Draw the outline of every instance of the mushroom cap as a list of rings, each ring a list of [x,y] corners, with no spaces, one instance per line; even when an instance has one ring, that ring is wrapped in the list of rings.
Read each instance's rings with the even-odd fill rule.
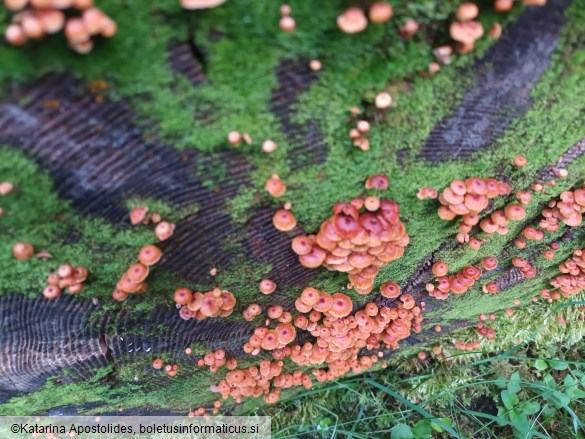
[[[147,213],[149,210],[149,208],[144,206],[140,206],[142,207],[137,207],[132,209],[130,212],[130,220],[132,225],[136,225],[141,223],[145,218]]]
[[[127,298],[128,294],[123,291],[119,289],[115,289],[112,294],[112,297],[117,301],[123,301]]]
[[[22,27],[17,24],[10,24],[6,29],[5,33],[5,37],[8,42],[13,45],[18,46],[22,45],[26,43],[26,37],[22,28]]]
[[[139,252],[138,259],[139,257],[140,262],[147,266],[155,265],[160,259],[162,254],[161,250],[157,246],[153,245],[148,245],[141,248]]]
[[[6,8],[12,11],[18,11],[22,9],[27,5],[28,1],[29,0],[5,0],[4,3]]]
[[[296,254],[301,256],[306,255],[310,253],[313,247],[313,241],[309,237],[305,236],[296,236],[292,241],[291,245],[292,249]]]
[[[203,298],[203,302],[200,309],[201,314],[206,317],[213,317],[219,312],[221,304],[217,298],[210,294],[206,293]]]
[[[196,292],[192,294],[192,298],[190,302],[187,305],[188,309],[194,312],[198,311],[201,307],[203,303],[203,301],[204,295],[200,292]]]
[[[155,230],[154,232],[156,237],[161,241],[167,240],[168,239],[173,235],[175,227],[175,225],[166,221],[161,221],[156,225]]]
[[[22,19],[21,25],[24,33],[28,38],[36,39],[41,38],[44,34],[44,30],[41,22],[36,15],[30,14],[25,14]]]
[[[101,35],[107,38],[111,38],[112,37],[116,34],[118,29],[117,25],[115,21],[109,17],[105,16],[107,17],[104,17],[101,24],[100,31]]]
[[[289,323],[283,324],[285,323],[280,323],[275,330],[277,334],[278,340],[279,343],[285,345],[291,343],[296,337],[296,331],[293,325]]]
[[[393,10],[391,5],[383,1],[379,1],[372,4],[369,9],[369,17],[371,22],[379,24],[389,21],[393,15]]]
[[[525,210],[521,205],[517,204],[511,204],[507,206],[506,205],[505,212],[506,217],[512,220],[520,220],[524,219],[526,215],[526,211]]]
[[[332,304],[330,310],[327,312],[332,316],[338,318],[342,318],[348,316],[351,312],[353,308],[353,304],[351,300],[347,295],[340,293],[336,293],[332,295]]]
[[[13,247],[13,254],[16,259],[23,260],[30,259],[34,254],[34,248],[31,243],[23,242],[16,242]]]
[[[204,9],[213,8],[222,5],[227,0],[182,0],[180,1],[182,8],[190,10]]]
[[[268,330],[266,334],[262,339],[261,345],[262,349],[269,350],[273,350],[277,348],[279,344],[279,342],[278,333],[274,330]]]
[[[267,180],[264,187],[270,194],[272,196],[276,198],[281,197],[286,191],[286,186],[284,182],[277,176],[279,175],[274,174]]]
[[[229,291],[222,291],[221,295],[222,303],[220,310],[224,311],[231,310],[233,309],[236,303],[236,300],[233,294]]]
[[[380,287],[381,295],[387,298],[396,298],[400,296],[400,286],[394,282],[391,281],[383,283]]]
[[[296,22],[293,17],[288,16],[284,16],[280,18],[279,24],[280,28],[285,32],[291,32],[295,30],[296,26]]]
[[[304,266],[308,268],[316,268],[322,265],[327,255],[327,253],[318,246],[314,246],[310,253],[306,255],[299,256],[299,262]]]
[[[46,10],[39,10],[37,14],[43,28],[46,33],[51,34],[59,32],[63,28],[65,21],[65,16],[63,12],[59,10],[55,9],[48,9]]]
[[[313,306],[313,310],[320,312],[327,312],[331,309],[333,302],[333,300],[330,294],[326,292],[320,292],[319,299]]]
[[[376,95],[375,100],[375,104],[376,108],[381,109],[385,109],[389,108],[392,104],[393,100],[391,95],[389,93],[385,92],[381,92]]]
[[[354,7],[349,8],[342,14],[337,17],[337,24],[340,30],[345,33],[351,34],[360,32],[366,29],[368,21],[365,15],[361,9]]]
[[[284,209],[280,209],[274,214],[273,219],[273,223],[276,229],[280,231],[289,231],[293,229],[296,225],[296,219],[292,213],[288,210]]]
[[[126,293],[135,293],[139,292],[142,286],[142,283],[133,281],[129,278],[127,274],[124,274],[116,284],[116,288],[125,292]]]
[[[186,288],[178,288],[174,293],[174,301],[179,304],[182,305],[187,305],[192,301],[193,297],[192,291],[190,289]]]
[[[435,275],[441,277],[446,275],[448,271],[448,264],[443,261],[439,261],[432,265],[432,270]]]
[[[50,285],[43,290],[43,295],[46,299],[51,300],[55,299],[59,297],[61,293],[61,289],[58,286]]]
[[[479,13],[479,9],[477,5],[470,2],[466,2],[461,4],[458,8],[456,12],[456,16],[457,20],[463,21],[467,21],[472,20],[477,17]]]
[[[312,306],[319,301],[320,297],[320,293],[317,289],[310,287],[306,287],[303,291],[300,298],[304,304],[311,306]]]
[[[270,294],[274,292],[276,288],[276,285],[272,280],[268,279],[264,279],[260,282],[259,287],[259,289],[261,293],[266,294]]]
[[[472,44],[478,39],[482,37],[484,33],[483,27],[481,23],[476,21],[471,21],[459,22],[453,22],[450,27],[450,35],[452,39],[461,43],[468,44]]]
[[[149,268],[145,265],[141,263],[137,263],[132,265],[126,272],[127,276],[133,281],[137,283],[144,281],[147,277],[149,273]]]
[[[76,44],[86,42],[90,37],[89,31],[87,29],[85,23],[81,18],[74,17],[69,19],[68,19],[65,25],[65,34],[67,38],[71,44]]]

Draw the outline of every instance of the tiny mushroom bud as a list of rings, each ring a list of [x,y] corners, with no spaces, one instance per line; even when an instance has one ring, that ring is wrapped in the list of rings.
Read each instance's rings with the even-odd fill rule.
[[[72,294],[77,294],[81,292],[83,290],[84,286],[82,283],[77,283],[68,287],[69,292]]]
[[[350,7],[342,14],[337,17],[337,24],[340,30],[345,33],[351,34],[360,32],[366,29],[368,21],[365,15],[362,10],[356,7]]]
[[[373,212],[377,211],[380,207],[380,200],[378,197],[370,196],[364,200],[364,207],[369,211]]]
[[[136,207],[130,211],[130,220],[132,225],[136,225],[141,223],[145,220],[147,212],[149,211],[148,207]]]
[[[458,8],[456,14],[456,18],[461,21],[467,21],[472,20],[478,16],[479,11],[478,6],[473,3],[467,2],[461,4]]]
[[[439,277],[446,276],[448,272],[448,264],[443,261],[439,261],[432,265],[432,270],[435,275]]]
[[[498,23],[494,23],[489,30],[488,34],[491,39],[498,39],[501,37],[502,33],[502,26]]]
[[[11,24],[6,28],[5,33],[5,37],[8,42],[14,46],[18,46],[22,45],[26,43],[27,38],[21,26],[15,24]]]
[[[259,283],[259,288],[260,292],[267,295],[272,293],[276,290],[276,285],[272,280],[268,279],[264,279]]]
[[[43,290],[43,295],[46,299],[51,300],[58,298],[61,294],[61,290],[58,286],[50,285]]]
[[[400,34],[402,38],[406,39],[410,39],[419,29],[419,23],[412,19],[408,19],[403,26],[400,27]]]
[[[290,15],[291,13],[291,6],[288,4],[282,4],[280,7],[280,11],[281,15],[286,16]]]
[[[453,49],[450,45],[446,45],[444,46],[440,46],[434,49],[433,53],[437,59],[438,60],[442,63],[447,65],[451,63],[451,56],[453,53]]]
[[[271,153],[275,151],[277,147],[276,143],[274,141],[270,140],[265,140],[262,145],[262,151],[266,153]]]
[[[34,248],[31,243],[25,242],[18,242],[13,245],[12,251],[15,258],[19,260],[26,260],[31,258],[34,254]]]
[[[288,16],[283,16],[280,20],[279,25],[281,30],[285,32],[291,32],[295,30],[296,26],[296,22],[292,17]]]
[[[7,195],[14,190],[14,186],[11,182],[7,181],[2,181],[4,182],[0,183],[0,195]]]
[[[117,301],[125,301],[128,295],[127,293],[119,289],[115,289],[112,294],[112,297]]]
[[[393,10],[391,5],[383,1],[377,1],[370,6],[369,11],[369,18],[372,23],[380,24],[386,22],[392,18],[393,14]]]
[[[356,126],[358,130],[359,131],[363,133],[368,132],[370,129],[370,124],[368,121],[364,120],[361,120],[357,122]]]
[[[164,241],[168,239],[173,235],[175,227],[175,225],[166,221],[161,221],[156,225],[155,230],[155,235],[160,241]]]
[[[515,166],[520,168],[525,166],[527,163],[527,159],[523,156],[516,156],[514,159],[514,164]]]
[[[311,59],[309,66],[312,71],[320,71],[322,67],[322,65],[321,61],[317,59],[313,59],[312,61]]]
[[[273,217],[273,223],[276,228],[280,231],[288,231],[293,230],[296,225],[296,219],[290,210],[282,209],[276,212]]]
[[[277,174],[273,174],[266,182],[264,188],[268,191],[270,195],[277,198],[283,195],[286,191],[286,187],[285,183],[281,180]]]
[[[242,138],[241,134],[237,131],[230,131],[228,134],[227,139],[230,144],[234,146],[238,145],[242,142]]]
[[[385,92],[381,92],[376,95],[375,100],[375,104],[376,108],[381,110],[389,108],[392,104],[393,99],[392,98],[392,97],[389,93]]]
[[[387,190],[389,186],[388,177],[382,174],[377,174],[368,178],[365,183],[365,188],[370,189]]]

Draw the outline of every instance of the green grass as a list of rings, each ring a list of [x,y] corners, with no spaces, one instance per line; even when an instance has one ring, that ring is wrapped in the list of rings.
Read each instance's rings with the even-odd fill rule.
[[[403,356],[390,361],[387,369],[357,377],[346,378],[285,400],[277,407],[255,410],[254,413],[272,415],[274,436],[280,438],[305,437],[333,438],[342,437],[384,437],[402,430],[413,431],[413,436],[391,436],[423,438],[434,437],[484,437],[497,438],[520,437],[582,437],[585,431],[581,420],[585,409],[585,364],[582,360],[585,346],[582,339],[585,327],[578,316],[583,317],[583,301],[575,301],[549,308],[538,318],[536,312],[532,316],[536,329],[519,345],[507,346],[505,341],[498,338],[495,344],[483,343],[480,351],[469,353],[457,352],[448,342],[442,341],[443,357],[430,356],[424,361]],[[571,328],[560,332],[554,318],[558,311],[570,313]],[[509,407],[509,393],[518,396],[518,403]],[[530,405],[537,410],[525,416],[522,411]],[[557,401],[551,394],[556,391],[561,401]],[[538,340],[547,341],[546,345],[538,344]],[[500,411],[490,416],[489,410]],[[556,335],[550,335],[554,327]]]

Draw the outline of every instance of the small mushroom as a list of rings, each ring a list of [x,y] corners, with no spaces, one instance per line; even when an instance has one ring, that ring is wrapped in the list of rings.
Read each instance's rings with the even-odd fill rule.
[[[354,7],[350,7],[342,14],[337,17],[337,24],[339,28],[342,32],[350,34],[357,33],[361,32],[367,28],[368,21],[365,15],[361,9]]]

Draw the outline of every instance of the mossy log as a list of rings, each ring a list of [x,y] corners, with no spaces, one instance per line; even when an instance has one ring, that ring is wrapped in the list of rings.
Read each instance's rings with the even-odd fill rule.
[[[441,44],[450,6],[421,2],[440,19],[426,23],[424,36],[412,42],[389,42],[380,29],[363,36],[341,36],[327,24],[323,33],[333,41],[319,42],[299,31],[298,51],[287,52],[290,42],[272,41],[274,7],[265,5],[269,13],[259,13],[257,33],[245,26],[230,33],[218,23],[235,19],[250,4],[233,0],[235,5],[197,15],[195,22],[170,6],[144,19],[148,25],[126,23],[133,36],[123,34],[84,61],[68,60],[53,66],[48,57],[67,55],[53,46],[22,53],[2,46],[0,57],[17,61],[7,66],[0,111],[0,178],[16,182],[17,192],[0,199],[6,213],[0,220],[0,411],[7,414],[56,413],[186,413],[189,408],[215,400],[208,387],[221,379],[196,365],[203,353],[220,348],[249,365],[258,360],[241,350],[257,323],[243,321],[241,313],[249,303],[279,304],[291,312],[302,288],[310,285],[331,292],[346,290],[345,274],[304,268],[290,248],[292,236],[315,232],[334,204],[364,194],[363,180],[381,172],[390,176],[390,191],[377,194],[398,201],[411,241],[403,258],[382,268],[369,298],[348,291],[358,309],[368,301],[392,304],[378,293],[381,283],[392,279],[427,307],[422,333],[401,342],[402,348],[423,346],[440,336],[431,328],[442,325],[442,338],[475,321],[479,312],[503,312],[517,297],[527,306],[573,249],[585,247],[583,227],[567,228],[546,238],[562,244],[552,262],[539,257],[545,243],[532,243],[520,253],[512,240],[526,224],[537,224],[540,210],[563,190],[580,186],[585,176],[583,125],[585,118],[585,43],[583,1],[549,0],[546,7],[528,7],[507,24],[499,42],[485,42],[475,60],[471,55],[432,78],[421,78],[419,69],[431,61],[429,44]],[[477,175],[504,179],[518,189],[553,180],[552,166],[569,170],[569,176],[535,197],[525,220],[512,226],[509,235],[493,237],[476,253],[455,243],[456,226],[437,219],[437,202],[416,200],[418,186],[444,187],[453,179]],[[147,293],[118,304],[110,297],[114,285],[141,246],[155,239],[147,227],[130,227],[128,209],[144,202],[177,224],[173,237],[161,244],[164,256],[154,270]],[[478,285],[463,296],[439,302],[425,293],[424,286],[432,277],[431,264],[445,259],[455,271],[486,256],[496,256],[501,262],[497,270],[485,274],[481,284],[496,281],[502,292],[497,296],[485,295]],[[172,290],[182,286],[206,291],[216,286],[233,291],[238,301],[235,313],[228,318],[182,321],[172,301]],[[85,292],[48,301],[40,295],[47,274],[65,261],[88,266],[90,273]],[[262,184],[271,173],[279,173],[288,184],[285,201],[291,201],[299,223],[292,233],[277,232],[271,218],[282,201],[268,198]],[[348,141],[347,108],[358,103],[372,124],[371,151],[361,152]],[[249,93],[238,90],[238,80],[249,64],[231,64],[230,55],[242,50],[263,69]],[[9,252],[13,243],[22,239],[49,250],[53,257],[47,260],[15,261]],[[384,114],[373,107],[371,94],[385,87],[395,95],[396,108]],[[515,255],[531,258],[540,276],[529,281],[509,261]],[[252,133],[252,146],[230,147],[224,139],[229,127]],[[170,378],[150,366],[157,356],[182,366],[178,377]],[[278,140],[278,152],[269,157],[259,151],[262,137]],[[279,286],[270,297],[258,294],[258,282],[265,277]],[[133,50],[127,65],[117,64],[125,55],[113,54],[115,43]],[[312,72],[307,62],[314,55],[323,55],[324,71]],[[523,153],[530,163],[519,172],[511,166],[513,156]],[[140,88],[143,80],[131,76],[150,76],[161,92]],[[112,90],[96,91],[87,82],[104,78]],[[316,15],[321,19],[334,17],[336,7],[327,5]],[[18,65],[38,55],[37,73]],[[159,29],[160,40],[153,49],[146,35]],[[298,5],[300,16],[310,20],[310,6]],[[353,56],[343,55],[342,48],[356,40]],[[152,66],[137,61],[143,50]],[[113,2],[104,2],[116,12],[125,12]],[[389,43],[399,56],[382,51]],[[397,8],[398,17],[406,17],[409,11]],[[363,55],[358,51],[371,47],[374,53]],[[229,85],[225,77],[239,70]],[[229,93],[242,94],[231,101]]]

